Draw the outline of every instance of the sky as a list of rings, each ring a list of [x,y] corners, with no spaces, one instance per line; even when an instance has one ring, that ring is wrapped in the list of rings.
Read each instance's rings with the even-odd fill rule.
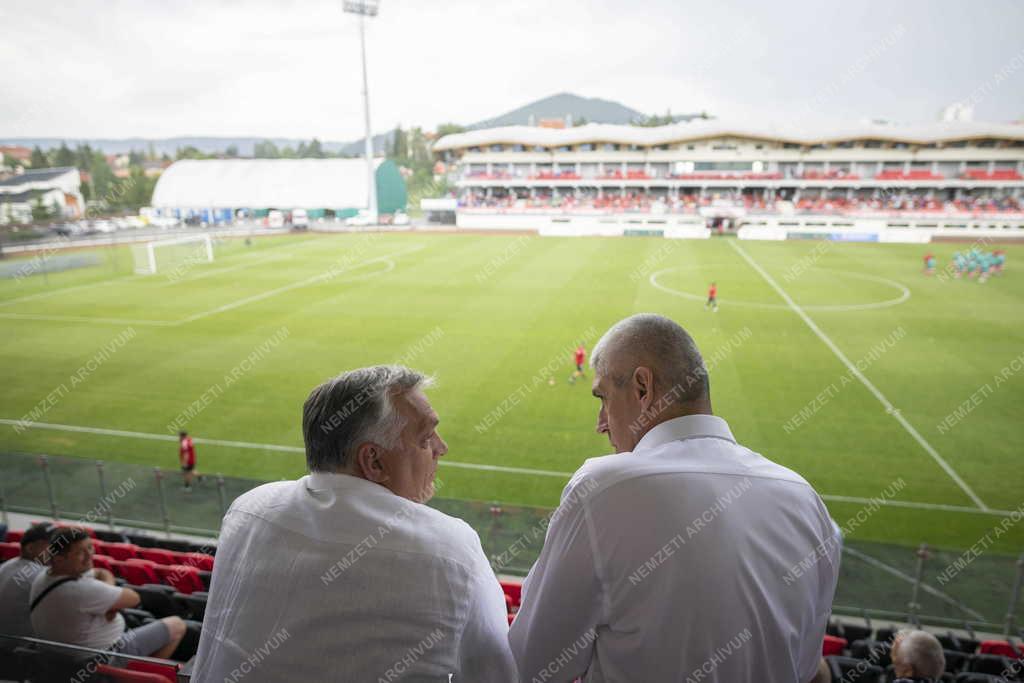
[[[381,0],[379,16],[367,21],[367,50],[373,129],[377,134],[396,125],[433,127],[442,122],[473,123],[558,92],[611,99],[643,112],[707,112],[722,119],[767,122],[849,123],[869,119],[933,122],[946,104],[969,100],[976,121],[1024,120],[1024,3],[1019,0],[859,0],[691,1],[519,0],[512,2]],[[196,136],[257,136],[349,141],[363,136],[358,18],[342,11],[342,0],[72,0],[56,3],[0,3],[0,138],[27,137],[106,138]]]

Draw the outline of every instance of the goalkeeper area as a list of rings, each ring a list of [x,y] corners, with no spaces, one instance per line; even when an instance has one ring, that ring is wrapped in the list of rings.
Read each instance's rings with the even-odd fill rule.
[[[928,244],[940,264],[934,276],[921,272],[922,246],[794,241],[543,238],[530,235],[363,234],[293,235],[212,243],[214,260],[204,257],[207,241],[96,249],[103,262],[86,268],[0,281],[0,319],[6,343],[0,346],[0,429],[4,451],[177,468],[176,431],[186,429],[196,440],[199,470],[252,481],[299,477],[305,470],[300,421],[302,404],[313,387],[342,370],[399,361],[438,378],[429,394],[450,450],[439,467],[441,504],[482,506],[482,524],[489,524],[488,506],[553,508],[571,473],[588,458],[609,453],[608,441],[594,432],[598,403],[590,394],[591,375],[571,383],[574,347],[583,342],[588,352],[608,326],[633,312],[652,311],[670,316],[692,332],[709,368],[713,406],[743,444],[800,473],[816,487],[851,543],[886,543],[913,573],[912,548],[923,542],[955,554],[988,537],[987,557],[1015,555],[1024,544],[1021,513],[1024,382],[1024,281],[1017,270],[1024,248],[1006,245],[1007,267],[984,283],[954,276],[946,267],[963,244]],[[156,272],[136,273],[136,253],[156,259]],[[717,282],[719,311],[704,309],[709,283]]]
[[[150,241],[132,245],[132,253],[135,266],[134,273],[141,274],[171,273],[179,277],[196,265],[214,262],[214,252],[211,237],[205,234]]]

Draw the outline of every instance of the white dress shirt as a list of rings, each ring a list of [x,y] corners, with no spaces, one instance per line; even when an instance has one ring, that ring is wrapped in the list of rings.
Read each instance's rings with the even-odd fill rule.
[[[724,420],[710,415],[692,415],[666,421],[647,432],[634,451],[590,459],[577,471],[563,492],[561,505],[552,517],[541,554],[523,585],[523,603],[510,630],[510,641],[522,682],[571,681],[579,675],[589,682],[722,682],[806,683],[814,676],[838,575],[839,549],[826,508],[811,486],[799,475],[737,444]]]
[[[202,681],[355,681],[372,683],[398,681],[447,681],[506,682],[515,680],[515,670],[507,640],[508,626],[503,592],[481,548],[479,537],[465,522],[398,496],[378,484],[344,474],[313,473],[295,481],[266,484],[239,497],[224,518],[193,680]]]

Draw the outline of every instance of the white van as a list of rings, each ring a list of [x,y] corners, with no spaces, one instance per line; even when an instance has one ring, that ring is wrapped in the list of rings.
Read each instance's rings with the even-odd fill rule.
[[[304,209],[294,209],[292,212],[292,227],[298,229],[304,229],[309,227],[309,221],[307,211]]]

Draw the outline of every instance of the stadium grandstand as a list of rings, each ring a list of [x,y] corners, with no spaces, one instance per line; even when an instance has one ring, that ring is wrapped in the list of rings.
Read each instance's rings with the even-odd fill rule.
[[[775,127],[703,119],[653,128],[593,124],[563,129],[515,126],[471,131],[446,136],[435,142],[434,151],[452,166],[458,192],[458,225],[468,227],[521,227],[547,215],[582,225],[624,214],[656,217],[649,227],[674,223],[700,228],[779,225],[769,217],[782,215],[790,228],[805,229],[838,218],[865,221],[868,228],[1022,228],[1024,217],[1021,208],[1024,185],[1024,126],[956,121],[916,125],[869,123],[855,126],[812,129],[782,126]]]
[[[154,190],[152,203],[157,215],[179,219],[198,218],[205,224],[225,224],[241,217],[263,218],[273,209],[285,211],[304,209],[311,220],[323,217],[349,218],[367,207],[367,174],[365,162],[359,159],[228,159],[224,160],[183,160],[174,163],[161,175]],[[391,160],[375,159],[376,190],[381,214],[392,214],[405,209],[407,197],[405,182],[397,166]]]

